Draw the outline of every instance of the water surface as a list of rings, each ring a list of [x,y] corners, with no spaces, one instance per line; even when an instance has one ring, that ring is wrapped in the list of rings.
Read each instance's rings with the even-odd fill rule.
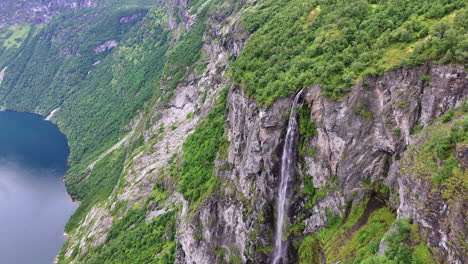
[[[66,138],[55,125],[34,114],[4,111],[0,113],[0,263],[17,264],[51,264],[65,240],[63,233],[66,222],[77,206],[71,201],[66,192],[62,179],[67,169],[67,159],[69,152]]]

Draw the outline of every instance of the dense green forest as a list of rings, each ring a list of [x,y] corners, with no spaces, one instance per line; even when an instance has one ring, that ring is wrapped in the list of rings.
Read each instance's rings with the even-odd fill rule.
[[[235,81],[241,85],[249,96],[257,98],[260,104],[268,104],[278,97],[283,97],[302,88],[321,83],[325,95],[336,99],[348,92],[352,84],[364,76],[381,74],[386,71],[401,67],[422,64],[429,60],[441,63],[467,64],[468,60],[468,38],[466,33],[468,25],[468,11],[465,0],[430,1],[394,0],[386,1],[368,0],[337,1],[321,0],[306,1],[302,0],[272,1],[265,2],[253,11],[249,12],[242,20],[252,36],[240,55],[232,64],[232,75]]]
[[[8,68],[0,90],[0,98],[3,108],[38,112],[47,114],[57,107],[61,107],[57,119],[59,125],[68,138],[71,150],[70,163],[73,172],[82,168],[101,152],[112,145],[124,133],[122,129],[143,105],[155,93],[154,84],[158,79],[164,64],[164,55],[167,49],[167,32],[161,25],[161,16],[156,13],[147,14],[148,9],[144,7],[136,7],[131,5],[118,8],[101,7],[104,9],[84,9],[67,12],[57,17],[49,24],[34,34],[30,34],[18,51],[13,60],[7,64]],[[111,40],[117,42],[119,47],[97,51],[98,47]],[[125,24],[120,22],[121,17],[131,17]],[[155,50],[153,47],[155,41],[161,43]],[[144,16],[149,18],[142,22]]]
[[[188,19],[179,6],[160,0],[103,0],[99,7],[64,11],[47,24],[6,25],[0,28],[0,71],[5,70],[4,78],[0,82],[0,110],[9,109],[47,114],[60,107],[53,119],[67,136],[71,152],[69,159],[70,169],[65,177],[68,193],[81,203],[66,227],[66,232],[76,236],[66,243],[59,255],[60,263],[111,264],[149,263],[168,264],[175,261],[178,220],[188,222],[198,213],[197,208],[212,195],[236,205],[250,232],[248,243],[260,243],[248,246],[259,252],[242,252],[252,256],[271,255],[271,234],[258,234],[259,225],[272,225],[275,218],[273,202],[253,208],[250,203],[256,203],[258,193],[252,193],[253,201],[246,199],[243,193],[232,187],[232,193],[219,193],[229,182],[219,176],[216,169],[229,170],[232,164],[224,164],[229,146],[226,136],[231,120],[227,120],[229,108],[229,92],[237,85],[266,109],[278,98],[288,96],[303,88],[318,84],[327,98],[338,101],[347,95],[353,85],[368,76],[380,76],[389,71],[427,63],[465,65],[468,61],[468,8],[464,0],[263,0],[250,3],[238,14],[235,0],[188,0]],[[316,149],[309,149],[306,145],[318,135],[322,124],[311,122],[312,110],[305,104],[297,110],[300,135],[298,141],[298,166],[303,182],[296,184],[296,194],[303,208],[288,228],[295,259],[300,263],[338,262],[374,264],[405,263],[435,263],[416,223],[411,218],[397,219],[396,209],[388,202],[395,191],[379,181],[362,180],[362,201],[345,200],[346,216],[340,217],[326,210],[326,223],[317,233],[304,235],[304,216],[312,214],[313,207],[333,191],[341,191],[336,175],[329,175],[329,181],[321,188],[315,188],[311,175],[307,175],[306,156],[315,159]],[[458,109],[451,110],[425,127],[421,125],[411,131],[411,135],[421,137],[421,145],[408,147],[408,157],[401,159],[402,172],[425,178],[449,202],[466,194],[466,173],[462,172],[455,154],[457,144],[468,144],[468,102]],[[249,39],[240,53],[227,59],[230,66],[213,70],[214,84],[230,84],[214,92],[212,87],[206,87],[203,95],[186,95],[196,101],[195,110],[186,115],[186,123],[204,115],[174,153],[167,153],[168,163],[148,171],[134,171],[139,158],[152,151],[161,133],[176,130],[176,125],[156,127],[161,109],[166,109],[180,83],[197,78],[208,68],[204,45],[209,43],[213,49],[227,48],[236,37]],[[96,243],[79,228],[93,207],[105,210],[112,222],[102,244]],[[126,173],[144,174],[151,179],[148,197],[137,201],[119,196],[126,182]],[[193,237],[197,243],[203,244],[203,236],[197,233],[205,225],[214,226],[224,215],[210,212],[209,224],[197,222]],[[216,34],[231,28],[226,25],[208,25],[230,15],[235,16],[229,23],[239,31],[215,39]],[[236,249],[211,247],[219,257],[229,250],[231,264],[242,262]],[[277,169],[267,168],[262,159],[259,171],[247,177],[274,177]],[[373,120],[373,113],[360,103],[353,111],[365,121]],[[264,192],[275,198],[275,186],[266,186],[262,191],[253,179],[250,192]],[[104,156],[100,155],[126,136],[129,141]],[[211,92],[213,106],[205,110],[207,90]],[[259,134],[268,138],[271,127],[261,127]],[[182,204],[188,205],[188,216],[181,220]],[[249,222],[251,212],[258,213],[258,223]],[[385,252],[378,256],[381,240],[387,244]],[[392,136],[401,136],[402,131],[396,127]],[[251,131],[242,131],[240,137],[244,140]],[[212,203],[213,211],[226,207]],[[273,179],[259,179],[258,185],[269,182]],[[424,75],[422,82],[430,82],[430,75]],[[202,88],[190,86],[198,94]],[[177,193],[177,200],[167,198]],[[94,167],[88,166],[99,157]],[[143,163],[153,165],[155,159]]]
[[[5,77],[0,86],[0,108],[37,112],[46,115],[56,108],[61,107],[56,117],[59,126],[68,137],[71,150],[70,163],[73,174],[81,170],[95,159],[101,152],[114,144],[126,133],[123,129],[144,105],[152,99],[166,101],[172,97],[174,87],[185,75],[189,68],[199,60],[205,24],[204,16],[200,15],[198,22],[190,31],[182,35],[178,45],[169,50],[172,35],[167,26],[168,14],[160,7],[149,8],[159,1],[141,0],[128,1],[111,0],[101,7],[68,11],[57,17],[48,26],[24,26],[6,27],[0,31],[1,53],[4,60],[0,62],[0,70],[7,66]],[[106,41],[115,41],[118,46],[97,51]],[[201,9],[201,13],[207,13],[209,5]],[[163,85],[159,82],[163,79]]]

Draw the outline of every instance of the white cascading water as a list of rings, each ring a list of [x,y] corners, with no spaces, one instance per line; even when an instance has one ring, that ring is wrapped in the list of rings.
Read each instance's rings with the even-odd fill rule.
[[[302,92],[302,90],[297,93],[292,106],[283,150],[281,168],[281,175],[277,203],[277,219],[275,237],[275,247],[272,264],[279,264],[283,263],[286,256],[287,244],[287,239],[283,240],[284,223],[287,217],[289,201],[288,188],[288,184],[294,176],[294,172],[296,155],[296,148],[298,136],[298,126],[296,112],[297,105]]]

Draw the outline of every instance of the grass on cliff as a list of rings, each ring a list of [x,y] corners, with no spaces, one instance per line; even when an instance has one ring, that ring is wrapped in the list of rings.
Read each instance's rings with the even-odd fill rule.
[[[375,264],[405,263],[424,264],[435,263],[429,250],[419,235],[418,224],[411,224],[410,219],[399,219],[395,221],[395,213],[391,212],[388,207],[382,207],[374,211],[366,217],[365,203],[358,206],[352,210],[348,218],[332,221],[327,228],[314,235],[310,235],[304,238],[300,245],[298,255],[300,264],[338,263],[336,262]],[[388,244],[383,256],[378,257],[379,246],[382,239]],[[392,225],[396,226],[394,231],[388,231]]]
[[[94,204],[107,200],[120,178],[124,167],[126,154],[126,149],[122,147],[113,151],[97,163],[89,175],[86,173],[79,174],[72,178],[67,178],[66,183],[70,195],[81,203],[70,219],[67,224],[65,230],[69,233],[78,227],[79,223],[87,214]]]
[[[277,98],[286,96],[300,89],[317,83],[321,84],[325,95],[335,99],[348,92],[354,82],[364,76],[381,74],[386,71],[401,67],[421,64],[429,60],[441,63],[467,64],[468,60],[468,37],[466,33],[468,22],[468,11],[465,0],[447,0],[441,1],[423,0],[419,1],[407,0],[392,0],[388,1],[370,0],[340,0],[336,1],[322,0],[267,0],[245,14],[243,21],[246,28],[252,35],[247,44],[238,57],[232,61],[231,73],[235,81],[243,87],[248,96],[256,98],[261,105],[267,105]]]
[[[419,139],[419,143],[412,145],[406,153],[401,162],[401,171],[404,175],[412,177],[421,177],[430,181],[434,184],[434,188],[440,192],[445,199],[451,200],[468,198],[468,172],[462,170],[462,165],[456,156],[457,147],[461,150],[468,148],[468,102],[465,102],[461,109],[453,110],[447,112],[418,134]]]
[[[176,217],[180,208],[172,205],[166,206],[167,198],[167,191],[156,183],[152,196],[147,199],[144,203],[136,203],[131,209],[127,211],[127,203],[119,204],[113,211],[118,213],[114,214],[113,224],[107,234],[104,243],[84,249],[80,245],[72,247],[73,243],[69,240],[66,242],[59,255],[59,262],[64,264],[73,262],[92,264],[123,264],[144,263],[167,264],[174,263],[176,246],[175,240],[176,230]],[[160,213],[157,217],[149,218],[150,211],[156,211],[157,209]],[[124,209],[125,215],[119,216],[121,212],[120,209]],[[66,250],[71,250],[71,254],[67,257]]]
[[[30,30],[32,30],[34,26],[27,24],[23,25],[18,25],[7,27],[6,33],[0,34],[0,35],[3,40],[3,46],[8,49],[9,48],[19,48],[25,39],[26,40],[29,34]],[[4,34],[8,34],[7,38],[6,39],[5,38]]]
[[[90,249],[80,261],[89,264],[128,264],[143,263],[166,264],[174,263],[176,246],[175,240],[176,232],[176,216],[177,210],[173,210],[163,214],[150,221],[146,221],[147,213],[144,209],[135,208],[129,211],[124,217],[113,224],[111,228],[104,244]]]
[[[366,212],[369,212],[369,205],[375,204],[375,200],[352,207],[348,216],[342,219],[329,215],[329,222],[326,228],[314,235],[310,235],[304,238],[299,248],[299,263],[321,263],[322,259],[327,263],[334,263],[338,261],[349,263],[379,264],[402,263],[413,263],[418,264],[435,263],[429,249],[419,233],[419,226],[410,219],[398,219],[394,224],[395,214],[385,207],[372,211],[364,225]],[[468,191],[468,181],[467,172],[463,172],[456,150],[468,147],[468,102],[465,102],[461,108],[449,111],[434,121],[425,128],[420,128],[416,136],[416,143],[412,144],[401,161],[401,170],[404,175],[424,178],[434,184],[434,191],[450,201],[456,199],[466,199]],[[383,256],[377,256],[379,244],[382,239],[386,242],[387,246]],[[386,193],[385,189],[379,188],[378,193]],[[388,231],[393,224],[394,228]]]
[[[41,27],[40,25],[31,25],[28,24],[24,25],[6,25],[0,28],[0,70],[6,66],[17,56],[22,53],[22,48],[27,45],[32,38],[40,31]],[[1,107],[5,102],[0,102]]]
[[[224,136],[227,96],[228,89],[224,89],[220,96],[217,103],[210,111],[206,119],[199,123],[194,132],[188,137],[183,146],[183,164],[180,172],[181,176],[179,182],[179,188],[185,199],[191,202],[197,201],[209,191],[216,188],[217,178],[214,174],[214,162],[218,154],[226,143]]]
[[[328,217],[328,227],[314,235],[304,238],[299,248],[299,263],[303,264],[308,263],[321,263],[322,257],[328,263],[333,263],[336,261],[350,262],[357,258],[361,258],[370,254],[375,254],[381,239],[385,233],[395,220],[395,214],[386,207],[376,208],[372,207],[378,203],[373,198],[352,208],[348,216],[343,219],[330,215]]]
[[[373,264],[409,263],[416,264],[435,264],[430,252],[421,238],[419,234],[419,228],[417,224],[413,223],[411,219],[399,219],[395,221],[394,228],[396,230],[389,231],[384,238],[387,245],[383,256],[376,256],[376,254],[362,258],[356,259],[354,263]]]

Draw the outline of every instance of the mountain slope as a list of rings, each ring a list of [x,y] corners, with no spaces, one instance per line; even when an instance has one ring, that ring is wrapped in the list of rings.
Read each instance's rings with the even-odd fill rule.
[[[463,210],[467,200],[466,145],[466,111],[468,84],[465,70],[467,9],[463,1],[301,1],[239,1],[203,0],[191,1],[107,0],[91,8],[62,10],[48,24],[7,26],[3,28],[23,37],[2,37],[0,103],[3,108],[47,114],[57,109],[52,118],[68,137],[71,150],[70,170],[65,179],[70,194],[81,203],[65,229],[69,238],[56,260],[60,263],[269,263],[272,256],[282,149],[293,97],[298,90],[304,89],[297,112],[300,130],[295,177],[289,190],[291,197],[285,229],[289,242],[286,263],[445,263],[466,263],[466,214]]]

